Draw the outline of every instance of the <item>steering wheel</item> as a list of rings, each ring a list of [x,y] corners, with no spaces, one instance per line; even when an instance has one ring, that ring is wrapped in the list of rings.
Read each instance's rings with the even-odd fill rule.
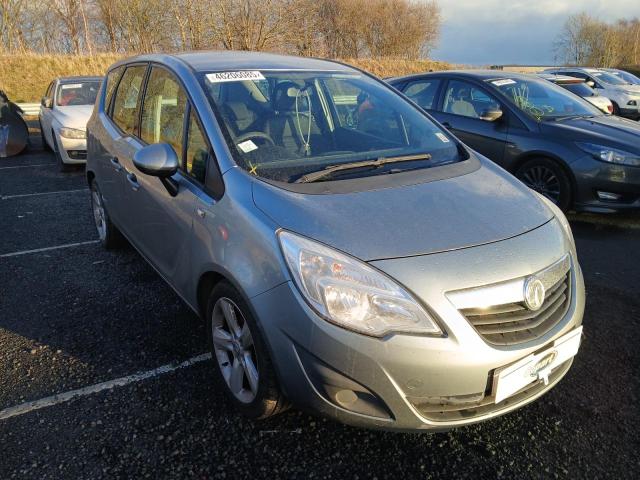
[[[251,139],[260,139],[264,141],[272,146],[276,146],[274,140],[267,134],[263,132],[257,131],[250,131],[242,134],[235,138],[235,143],[238,144]]]

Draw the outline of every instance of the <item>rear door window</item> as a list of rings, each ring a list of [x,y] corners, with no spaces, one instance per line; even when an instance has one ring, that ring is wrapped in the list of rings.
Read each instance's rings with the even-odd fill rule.
[[[438,79],[424,79],[411,82],[404,89],[404,94],[424,109],[434,109],[436,97],[441,81]]]
[[[184,121],[186,113],[186,94],[177,80],[170,72],[163,68],[153,66],[147,85],[142,109],[141,132],[141,139],[149,144],[160,143],[166,143],[172,146],[176,152],[178,158],[182,158]]]
[[[145,66],[133,66],[126,69],[116,91],[114,102],[112,118],[118,127],[124,132],[131,135],[136,135],[137,131],[137,124],[138,100],[140,95],[142,84],[147,67]]]

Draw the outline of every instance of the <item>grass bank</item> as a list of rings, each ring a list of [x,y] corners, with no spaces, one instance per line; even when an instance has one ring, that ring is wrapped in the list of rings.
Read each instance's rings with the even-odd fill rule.
[[[50,81],[54,78],[61,76],[84,75],[103,75],[107,67],[124,56],[115,54],[103,54],[91,56],[55,55],[29,55],[0,55],[0,89],[4,90],[13,102],[38,102],[43,95]],[[449,67],[448,63],[425,60],[410,61],[404,59],[386,58],[380,59],[345,59],[345,63],[350,63],[381,77],[392,76],[434,70],[441,70]]]

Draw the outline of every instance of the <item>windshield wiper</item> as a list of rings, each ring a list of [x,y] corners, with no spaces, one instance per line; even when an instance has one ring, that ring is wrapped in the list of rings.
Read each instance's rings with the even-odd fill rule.
[[[323,178],[333,176],[336,172],[340,172],[369,167],[374,168],[379,168],[387,164],[405,162],[430,160],[432,155],[424,153],[422,154],[410,155],[391,157],[382,157],[372,160],[367,160],[334,165],[331,165],[322,170],[317,171],[304,175],[296,180],[295,183],[309,183],[317,181]]]

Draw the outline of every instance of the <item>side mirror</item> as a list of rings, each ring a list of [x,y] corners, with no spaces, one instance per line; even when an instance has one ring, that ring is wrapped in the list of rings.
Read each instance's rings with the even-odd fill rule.
[[[480,118],[481,120],[489,122],[494,122],[501,118],[503,114],[502,110],[496,109],[498,110],[485,110],[481,112]]]
[[[52,108],[52,99],[49,97],[45,97],[47,96],[41,98],[41,104],[44,108],[48,108],[48,109]]]
[[[590,80],[589,80],[585,82],[589,87],[594,88],[595,88],[595,84],[596,85],[594,81]]]
[[[146,175],[158,177],[172,197],[178,194],[178,185],[176,181],[171,178],[177,171],[179,166],[179,159],[174,149],[169,145],[165,143],[158,143],[149,145],[136,152],[133,158],[133,163],[138,170]]]

